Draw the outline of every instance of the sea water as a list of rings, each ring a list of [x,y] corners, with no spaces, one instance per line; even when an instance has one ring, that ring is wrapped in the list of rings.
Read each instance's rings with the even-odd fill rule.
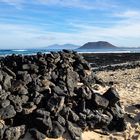
[[[140,48],[116,48],[118,49],[114,48],[116,49],[77,49],[73,50],[76,51],[80,53],[140,53]],[[52,51],[61,51],[61,49],[21,49],[23,50],[19,49],[11,49],[3,50],[5,49],[0,49],[0,56],[10,55],[12,54],[16,54],[31,55],[38,53],[36,52],[48,53]]]

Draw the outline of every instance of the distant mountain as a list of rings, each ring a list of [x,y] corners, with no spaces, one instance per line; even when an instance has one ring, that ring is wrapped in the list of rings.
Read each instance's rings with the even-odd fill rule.
[[[110,49],[117,48],[117,47],[108,42],[104,41],[100,41],[96,42],[89,42],[85,44],[79,48],[77,49]]]
[[[52,44],[54,45],[51,45],[45,48],[50,49],[75,49],[79,48],[79,46],[72,44],[65,44],[61,45],[57,44]]]

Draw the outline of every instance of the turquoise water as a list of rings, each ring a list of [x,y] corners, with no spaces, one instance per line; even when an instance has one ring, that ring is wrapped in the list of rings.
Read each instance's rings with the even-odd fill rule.
[[[76,51],[80,53],[140,53],[140,48],[118,48],[116,49],[77,49],[73,50]],[[48,53],[51,51],[60,51],[60,49],[51,49],[53,50],[47,49],[33,49],[19,50],[21,49],[14,50],[10,49],[8,50],[0,50],[0,54],[1,56],[15,54],[21,54],[26,55],[24,54],[28,55],[32,54],[36,54],[37,52]]]

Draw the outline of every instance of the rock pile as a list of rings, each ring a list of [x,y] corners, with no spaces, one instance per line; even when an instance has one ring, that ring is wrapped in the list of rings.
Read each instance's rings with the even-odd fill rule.
[[[103,84],[102,81],[97,78],[86,61],[78,54],[72,51],[64,50],[60,52],[52,52],[48,54],[37,53],[37,55],[30,56],[14,55],[8,56],[1,59],[0,64],[0,140],[18,140],[25,135],[26,131],[29,131],[36,140],[43,140],[46,136],[52,138],[57,138],[61,136],[67,131],[70,135],[72,140],[80,140],[82,131],[89,129],[90,130],[97,128],[108,130],[124,131],[125,127],[124,114],[123,114],[119,100],[119,96],[117,92],[114,88],[111,88],[102,95],[96,92],[92,88],[94,84]]]

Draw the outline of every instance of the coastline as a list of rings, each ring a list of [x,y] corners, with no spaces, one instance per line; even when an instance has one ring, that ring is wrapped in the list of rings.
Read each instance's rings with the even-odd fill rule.
[[[85,131],[82,135],[83,140],[92,140],[90,139],[99,140],[126,140],[130,139],[135,140],[139,140],[140,138],[140,109],[136,108],[135,105],[140,103],[140,99],[139,95],[140,91],[140,65],[133,65],[136,63],[140,64],[140,53],[134,54],[136,53],[129,53],[131,54],[126,53],[122,53],[116,54],[113,53],[109,54],[103,53],[105,54],[85,53],[87,54],[82,54],[87,61],[90,62],[95,62],[93,63],[97,65],[93,66],[92,64],[91,66],[96,73],[96,74],[99,78],[104,79],[105,84],[112,84],[112,86],[116,88],[119,93],[121,101],[122,106],[125,113],[125,117],[127,125],[127,129],[123,132],[110,132],[110,134],[106,134],[103,132],[99,130],[91,131]],[[68,135],[66,133],[66,136],[62,138],[56,139],[58,140],[66,140],[70,139]],[[106,90],[105,87],[101,87],[97,85],[97,88],[101,90],[101,91]],[[118,57],[116,64],[114,64],[113,60],[117,55]],[[95,66],[103,67],[100,71],[100,69],[95,70]],[[109,65],[110,67],[103,68],[105,64]],[[22,140],[27,140],[31,139],[31,137],[27,137],[27,138]],[[44,140],[55,140],[55,139],[47,138]],[[113,69],[109,69],[113,66],[112,65],[117,65]],[[111,59],[108,59],[108,56],[112,55]],[[122,65],[119,68],[118,65]],[[102,63],[105,62],[106,60],[106,63]],[[128,64],[130,65],[125,65]]]
[[[121,100],[121,104],[125,113],[125,117],[127,124],[127,129],[123,132],[112,132],[106,133],[100,130],[88,131],[86,131],[82,134],[83,140],[92,140],[90,139],[98,140],[130,140],[128,139],[136,140],[134,139],[139,140],[140,138],[140,109],[135,106],[136,105],[140,103],[140,99],[139,95],[140,91],[140,64],[139,66],[140,58],[140,53],[134,54],[136,53],[126,54],[122,53],[116,54],[113,53],[109,54],[103,53],[105,54],[97,54],[91,53],[90,55],[84,54],[82,54],[83,56],[88,62],[93,64],[94,61],[94,65],[90,65],[97,76],[97,77],[103,79],[105,84],[108,85],[108,86],[102,86],[97,84],[96,87],[101,94],[105,92],[109,86],[112,86],[116,88],[119,94]],[[32,140],[31,136],[28,133],[25,138],[21,139],[24,140]],[[70,140],[70,136],[65,136],[65,138],[60,138],[55,140]],[[55,139],[47,138],[44,140],[53,140]],[[101,68],[103,69],[94,69],[97,67]],[[118,65],[122,65],[119,68]],[[112,66],[115,65],[115,67]],[[128,64],[130,65],[125,65]]]
[[[122,106],[125,113],[125,118],[127,123],[127,127],[126,131],[120,133],[118,132],[110,132],[112,133],[108,135],[104,135],[97,133],[88,131],[83,134],[83,138],[86,140],[90,139],[101,140],[128,140],[130,139],[135,140],[139,140],[140,138],[140,109],[135,106],[136,105],[140,103],[140,95],[139,97],[140,89],[140,53],[122,53],[116,54],[112,53],[110,54],[89,54],[91,55],[83,54],[83,55],[86,60],[92,63],[91,65],[92,69],[96,72],[96,74],[99,78],[103,79],[105,83],[110,84],[114,87],[116,88],[119,93],[121,101]],[[94,61],[94,65],[92,62]],[[108,57],[111,56],[113,57]],[[101,88],[103,87],[98,87]]]

